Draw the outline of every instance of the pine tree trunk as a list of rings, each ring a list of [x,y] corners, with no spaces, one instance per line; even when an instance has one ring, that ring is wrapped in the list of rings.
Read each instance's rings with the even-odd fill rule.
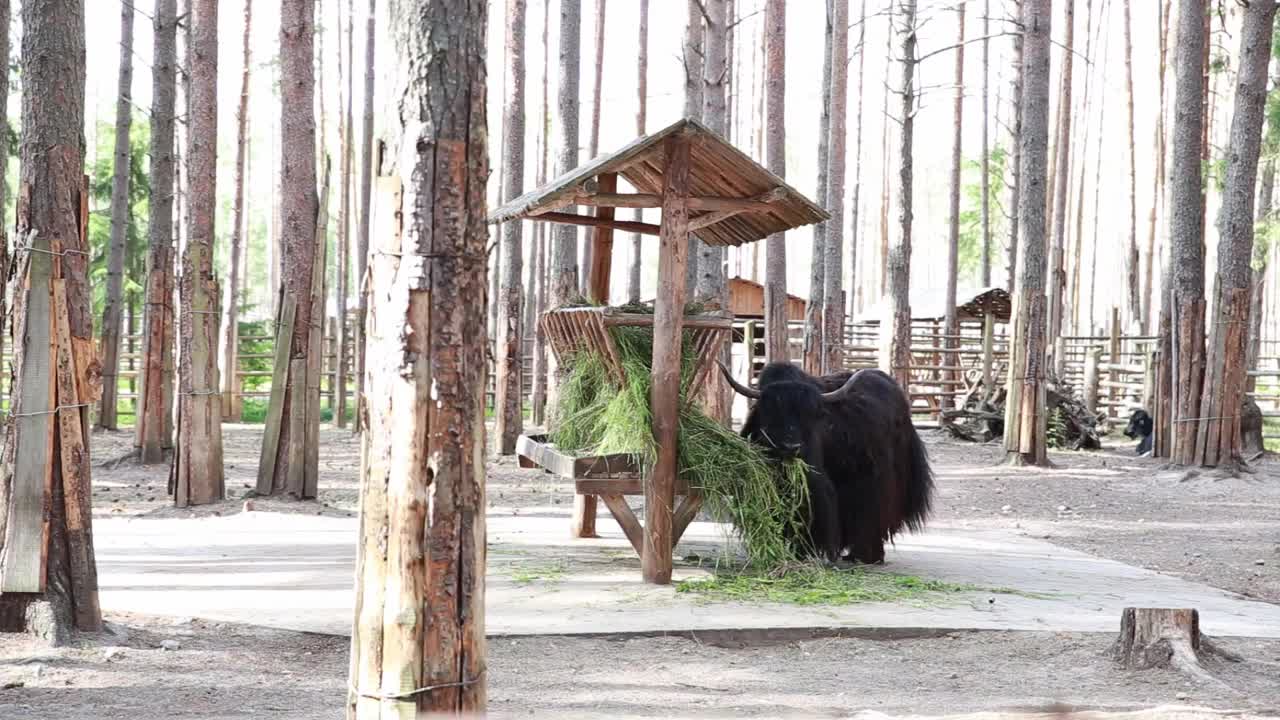
[[[106,294],[102,322],[103,390],[97,426],[106,429],[117,430],[117,403],[119,379],[119,356],[121,339],[123,279],[128,228],[132,213],[130,202],[130,186],[133,55],[134,7],[129,3],[122,3],[121,15],[120,62],[118,79],[111,207],[111,223],[107,270]]]
[[[853,317],[855,313],[855,302],[860,310],[863,285],[858,279],[859,267],[858,261],[860,240],[865,238],[865,232],[860,233],[860,225],[862,173],[862,142],[864,123],[863,115],[865,90],[866,28],[866,10],[867,0],[862,0],[858,25],[859,35],[857,47],[859,60],[858,71],[856,125],[854,148],[854,185],[850,207],[851,221],[850,225],[851,233],[849,245],[848,270],[851,286],[847,294],[846,312],[848,317]]]
[[[785,6],[783,0],[766,0],[764,25],[766,70],[764,76],[766,106],[767,168],[780,178],[785,177],[785,62],[786,27]],[[789,360],[786,290],[786,242],[784,233],[775,233],[767,238],[766,278],[764,291],[765,299],[766,357],[769,362],[783,362]]]
[[[637,137],[645,135],[646,131],[648,60],[648,30],[649,0],[640,0],[639,13],[639,34],[637,68],[637,102],[636,127]],[[632,236],[631,257],[628,270],[628,302],[636,303],[641,301],[642,236],[637,233]],[[634,220],[639,221],[643,220],[643,211],[636,208]]]
[[[581,0],[560,0],[560,25],[558,107],[560,138],[559,152],[554,175],[560,176],[576,168],[578,164],[580,56],[581,50]],[[578,232],[576,226],[561,224],[555,226],[553,234],[551,275],[552,279],[551,308],[559,307],[570,301],[578,291],[578,275],[577,252]]]
[[[189,236],[184,254],[180,293],[179,382],[179,417],[177,451],[174,466],[174,503],[178,507],[219,502],[225,495],[222,455],[221,408],[218,371],[218,285],[213,266],[216,206],[217,71],[217,0],[192,0],[190,75],[190,112],[187,154]]]
[[[497,333],[498,347],[495,408],[495,449],[498,455],[514,454],[516,442],[523,428],[522,385],[523,370],[521,316],[522,236],[523,222],[511,220],[502,226],[502,272],[500,297],[493,300],[499,305]],[[503,108],[505,133],[504,163],[506,170],[504,194],[507,202],[523,193],[525,118],[525,38],[526,0],[507,0],[506,47],[508,91]],[[598,140],[598,107],[593,113],[593,139]],[[603,0],[598,8],[603,11]]]
[[[350,359],[348,352],[349,337],[347,329],[349,282],[349,259],[350,251],[352,156],[353,110],[353,0],[348,0],[346,57],[345,65],[339,52],[340,118],[340,192],[338,240],[335,256],[336,290],[336,331],[332,397],[333,421],[336,427],[346,427],[348,374]],[[341,32],[339,32],[339,44],[341,47]]]
[[[372,179],[378,171],[374,154],[373,134],[374,124],[376,0],[370,0],[366,25],[362,130],[361,173],[361,201],[356,253],[356,287],[358,307],[354,333],[356,390],[356,420],[354,425],[357,432],[363,431],[364,413],[364,383],[366,356],[365,332],[368,307],[367,267],[370,236]]]
[[[142,464],[164,463],[164,450],[172,447],[171,420],[174,400],[172,379],[173,349],[175,337],[173,299],[175,278],[173,249],[174,237],[175,103],[177,68],[176,35],[178,22],[176,0],[159,0],[155,6],[150,153],[149,249],[147,261],[145,321],[136,433]]]
[[[703,122],[713,131],[727,137],[729,131],[727,111],[728,47],[728,15],[727,0],[702,0],[705,13]],[[729,297],[725,271],[726,247],[696,243],[696,256],[691,236],[688,263],[698,265],[697,296],[711,300],[725,310],[729,310]],[[703,387],[703,403],[709,417],[717,420],[726,426],[730,425],[734,393],[720,373],[710,374]],[[727,367],[732,362],[731,343],[727,337],[721,346],[718,360]]]
[[[353,624],[347,717],[356,719],[484,713],[487,698],[485,620],[485,396],[486,380],[485,305],[486,283],[484,257],[487,242],[485,180],[489,173],[485,136],[485,3],[454,0],[393,3],[393,23],[404,64],[398,74],[408,82],[401,90],[401,163],[403,231],[377,240],[380,246],[370,263],[371,286],[379,289],[370,311],[367,390],[370,425],[363,435],[361,538],[357,557],[355,619]]]
[[[1014,317],[1015,325],[1010,343],[1010,359],[1007,390],[1004,443],[1007,456],[1013,464],[1047,465],[1045,401],[1045,256],[1046,210],[1045,193],[1049,122],[1050,38],[1052,9],[1050,0],[1021,0],[1021,24],[1024,30],[1021,52],[1022,62],[1021,128],[1019,212],[1021,251]]]
[[[1085,57],[1087,61],[1084,83],[1084,94],[1076,127],[1076,137],[1072,143],[1073,148],[1081,148],[1073,158],[1072,167],[1078,167],[1075,184],[1076,206],[1074,229],[1074,242],[1070,243],[1071,269],[1069,274],[1068,293],[1072,330],[1079,334],[1081,264],[1082,249],[1085,239],[1083,230],[1085,197],[1085,176],[1087,171],[1086,152],[1090,130],[1088,120],[1092,110],[1091,101],[1094,54],[1092,28],[1092,0],[1086,0]]]
[[[549,245],[547,241],[549,235],[545,223],[537,223],[535,229],[537,240],[537,247],[535,253],[537,292],[533,299],[535,306],[532,399],[532,423],[545,426],[546,422],[547,384],[548,377],[546,339],[539,320],[548,307],[548,288],[549,282],[548,263]],[[541,80],[541,92],[542,98],[539,129],[541,139],[536,181],[538,188],[546,184],[549,161],[550,130],[551,124],[548,85],[550,62],[549,32],[551,0],[544,0],[541,40],[543,61]]]
[[[1196,422],[1179,422],[1179,418],[1197,418],[1203,377],[1204,327],[1205,316],[1203,226],[1204,202],[1201,177],[1204,122],[1204,54],[1207,48],[1204,0],[1182,0],[1179,6],[1175,59],[1174,121],[1170,167],[1170,282],[1162,284],[1171,296],[1161,311],[1159,403],[1155,419],[1156,439],[1154,456],[1170,457],[1177,464],[1192,464],[1195,460]]]
[[[593,159],[598,155],[600,130],[605,34],[606,0],[596,0],[594,45],[595,53],[595,61],[593,77],[591,126],[589,131],[588,160]],[[580,292],[585,297],[590,297],[589,274],[595,251],[595,229],[588,227],[583,234],[583,246],[581,266],[584,270],[580,274]],[[606,297],[600,298],[600,302],[608,303],[607,292]],[[512,90],[508,89],[503,95],[509,97]]]
[[[27,0],[21,4],[23,93],[15,246],[13,330],[15,341],[9,420],[0,457],[0,632],[29,632],[54,645],[68,642],[72,628],[92,632],[102,629],[92,531],[91,480],[88,446],[88,405],[96,401],[102,372],[94,349],[87,235],[87,183],[84,174],[85,49],[84,8],[81,0]]]
[[[685,73],[684,100],[684,116],[702,120],[705,100],[704,60],[705,56],[705,35],[702,4],[705,0],[688,0],[683,53],[683,61]],[[689,261],[686,265],[685,287],[687,299],[692,301],[698,297],[699,258],[704,247],[699,239],[691,236],[689,240],[688,255]]]
[[[810,292],[806,310],[803,340],[803,365],[806,372],[816,375],[821,374],[824,359],[823,342],[824,323],[823,318],[825,283],[825,239],[828,222],[818,222],[813,225],[813,234],[810,273]],[[820,100],[818,138],[816,201],[826,209],[830,211],[830,198],[828,192],[829,151],[831,138],[831,115],[833,28],[833,0],[825,0],[825,20],[822,86]]]
[[[830,113],[827,203],[831,218],[826,224],[825,247],[823,322],[823,372],[832,373],[843,369],[843,349],[844,301],[843,266],[847,129],[848,71],[848,0],[833,0],[832,83],[830,98]]]
[[[315,0],[282,0],[280,25],[281,95],[282,249],[282,310],[293,307],[293,323],[279,322],[275,340],[278,358],[287,345],[286,361],[275,368],[269,406],[276,408],[265,426],[263,450],[259,463],[257,493],[306,499],[315,497],[317,468],[311,464],[319,427],[319,333],[324,320],[323,311],[324,237],[322,218],[326,214],[328,163],[324,169],[323,197],[317,197],[317,144],[323,145],[323,111],[321,115],[321,133],[317,136],[316,115],[295,109],[312,107],[323,87],[315,73],[313,50],[316,39]]]
[[[1074,63],[1074,0],[1066,0],[1064,7],[1064,24],[1065,38],[1058,109],[1058,119],[1056,145],[1056,162],[1051,170],[1050,184],[1053,206],[1051,217],[1053,234],[1049,263],[1048,323],[1046,341],[1054,376],[1061,377],[1063,354],[1060,339],[1062,335],[1064,310],[1066,221],[1069,191],[1069,167],[1071,144],[1073,67]]]
[[[1246,366],[1247,370],[1258,370],[1262,341],[1264,305],[1270,248],[1264,243],[1255,244],[1253,255],[1254,266],[1251,283],[1251,298],[1248,347]],[[1261,225],[1271,220],[1274,202],[1276,171],[1276,160],[1267,150],[1274,150],[1276,141],[1280,136],[1280,125],[1267,118],[1262,142],[1263,146],[1264,163],[1258,190],[1256,224]],[[1273,56],[1268,96],[1274,94],[1280,87],[1280,56]],[[1251,393],[1256,392],[1257,376],[1247,375],[1246,392]]]
[[[10,131],[8,117],[9,73],[0,73],[0,137],[8,138]],[[5,222],[0,222],[0,283],[7,283],[12,259],[9,250],[10,243]],[[4,355],[5,342],[8,334],[6,328],[9,306],[7,293],[0,289],[0,358]],[[0,179],[0,218],[5,217],[9,198],[7,172]],[[11,12],[9,0],[0,0],[0,27],[7,28],[11,26]],[[0,33],[0,57],[10,58],[10,43],[9,32]],[[0,143],[0,168],[8,168],[9,154],[9,143]]]
[[[1140,323],[1142,334],[1146,333],[1146,323],[1141,307],[1141,291],[1139,259],[1139,251],[1137,243],[1136,188],[1136,149],[1134,125],[1134,97],[1132,63],[1132,25],[1130,4],[1129,0],[1123,1],[1124,24],[1125,62],[1127,101],[1127,146],[1129,161],[1129,220],[1125,267],[1126,271],[1126,297],[1130,321]]]
[[[1169,20],[1172,0],[1165,0],[1158,8],[1160,28],[1158,66],[1158,101],[1156,112],[1154,136],[1155,177],[1152,187],[1151,205],[1149,209],[1147,247],[1145,261],[1142,303],[1142,314],[1145,323],[1144,328],[1152,328],[1156,322],[1153,300],[1154,260],[1156,255],[1157,209],[1164,197],[1165,179],[1166,134],[1165,123],[1165,91]]]
[[[1006,283],[1009,294],[1014,296],[1016,288],[1020,224],[1019,209],[1021,205],[1021,151],[1023,118],[1022,109],[1023,101],[1022,90],[1024,82],[1023,72],[1024,36],[1021,32],[1013,35],[1013,68],[1011,84],[1012,120],[1010,128],[1010,152],[1009,165],[1011,176],[1009,186],[1009,198],[1006,206],[1009,210],[1009,220],[1006,267]],[[1025,0],[1014,0],[1015,10],[1017,17],[1022,18],[1022,4]]]
[[[945,344],[948,349],[958,348],[958,343],[953,336],[959,332],[956,304],[957,300],[959,235],[960,231],[960,203],[961,187],[964,85],[965,3],[958,3],[956,7],[958,34],[955,50],[953,116],[953,126],[950,201],[950,221],[947,253],[944,332],[949,336]],[[952,369],[944,375],[952,383],[959,379],[958,367],[959,359],[956,353],[946,353],[942,363]],[[943,403],[943,407],[950,408],[952,403]],[[955,389],[957,385],[949,385],[947,389]]]
[[[982,43],[982,92],[981,157],[981,244],[980,275],[983,288],[991,287],[991,237],[990,214],[990,149],[989,138],[990,110],[989,106],[990,90],[989,38],[990,32],[990,0],[984,0],[983,8]]]
[[[898,0],[897,32],[901,42],[900,60],[901,66],[901,83],[899,89],[901,104],[899,119],[900,127],[899,180],[898,186],[900,231],[888,255],[888,285],[892,303],[885,354],[880,363],[898,383],[905,393],[909,393],[911,356],[910,266],[912,246],[913,204],[913,144],[914,138],[916,31],[916,0]]]
[[[881,149],[881,173],[879,293],[882,297],[888,293],[890,234],[889,220],[891,192],[890,177],[891,173],[890,118],[890,98],[893,94],[886,84],[883,95]],[[887,3],[885,41],[885,58],[893,58],[893,41],[895,36],[894,13],[897,4],[891,0]]]
[[[248,121],[250,74],[252,55],[251,42],[252,0],[244,0],[243,58],[239,108],[237,112],[237,144],[233,199],[233,222],[229,255],[227,286],[224,304],[225,319],[223,346],[222,411],[224,419],[238,420],[240,403],[238,375],[238,316],[240,293],[240,271],[245,229],[245,165],[248,147]]]
[[[1241,461],[1240,407],[1245,398],[1251,274],[1253,250],[1255,188],[1267,94],[1267,86],[1276,4],[1259,2],[1243,8],[1239,73],[1235,95],[1222,206],[1218,218],[1219,239],[1215,285],[1215,320],[1211,326],[1196,445],[1196,462],[1202,466],[1235,465]]]

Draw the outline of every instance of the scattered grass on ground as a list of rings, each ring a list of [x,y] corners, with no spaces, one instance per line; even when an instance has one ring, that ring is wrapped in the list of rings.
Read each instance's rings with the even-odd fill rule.
[[[698,595],[710,601],[764,602],[799,605],[844,605],[868,602],[939,600],[948,595],[984,590],[980,586],[953,583],[862,568],[838,569],[812,564],[804,564],[781,572],[721,571],[712,577],[682,580],[676,586],[676,592]]]
[[[528,585],[538,581],[548,584],[555,584],[562,581],[567,568],[563,562],[544,565],[536,565],[532,564],[515,566],[511,570],[511,578],[514,583],[521,585]]]

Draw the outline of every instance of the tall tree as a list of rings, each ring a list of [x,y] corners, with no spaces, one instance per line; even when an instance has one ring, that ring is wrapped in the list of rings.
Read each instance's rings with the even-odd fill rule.
[[[404,223],[401,237],[380,239],[394,244],[396,253],[379,253],[371,263],[372,283],[381,289],[370,315],[369,427],[363,436],[361,544],[357,558],[357,602],[353,630],[347,716],[354,719],[451,714],[484,714],[486,701],[484,408],[486,379],[485,302],[458,302],[459,298],[483,299],[486,291],[484,256],[488,236],[485,223],[485,180],[488,176],[485,119],[485,72],[486,3],[461,0],[396,0],[391,7],[407,85],[401,90],[402,166]]]
[[[893,305],[884,357],[881,363],[907,393],[909,387],[911,356],[910,263],[912,248],[913,200],[913,142],[914,136],[916,51],[917,45],[916,0],[897,0],[897,31],[901,44],[900,125],[899,190],[899,232],[888,254],[888,290]]]
[[[523,376],[521,315],[522,237],[523,223],[517,220],[505,223],[502,229],[502,271],[500,297],[492,300],[500,305],[496,337],[498,345],[495,409],[496,452],[501,455],[514,454],[516,442],[523,428],[522,383]],[[526,0],[507,0],[506,34],[507,84],[508,91],[503,109],[505,133],[504,189],[505,201],[513,200],[523,192],[525,120],[525,38]],[[598,109],[592,122],[598,125]],[[598,140],[598,127],[593,132]]]
[[[767,168],[778,177],[785,177],[785,62],[786,28],[785,5],[784,0],[766,0],[764,26],[766,67],[764,77],[766,106]],[[764,290],[765,302],[766,356],[769,362],[789,360],[788,339],[786,276],[786,247],[785,234],[780,232],[770,235],[767,240],[766,277]]]
[[[806,309],[803,339],[803,363],[805,371],[813,374],[821,374],[824,357],[823,333],[825,325],[823,319],[826,263],[825,242],[827,222],[818,222],[813,225],[813,236],[810,269],[810,292]],[[828,185],[829,159],[831,135],[831,115],[833,32],[833,0],[825,0],[825,20],[822,83],[819,113],[816,197],[819,203],[829,210]]]
[[[1049,276],[1047,348],[1052,358],[1055,377],[1062,374],[1063,348],[1061,342],[1065,304],[1066,277],[1064,260],[1066,240],[1066,221],[1068,206],[1071,149],[1072,101],[1074,54],[1074,0],[1066,0],[1064,7],[1064,29],[1065,37],[1058,108],[1057,136],[1055,149],[1056,162],[1051,165],[1051,175],[1048,181],[1052,198],[1052,242],[1049,259]]]
[[[713,131],[723,136],[728,137],[727,94],[727,81],[729,70],[727,62],[728,37],[727,0],[701,0],[705,13],[703,80],[703,106],[700,119]],[[690,255],[691,260],[696,257],[697,271],[697,296],[717,300],[726,306],[728,301],[724,269],[725,247],[699,243],[697,255]],[[732,391],[725,385],[725,393]]]
[[[0,77],[0,137],[9,138],[10,129],[8,118],[9,72],[1,72]],[[10,261],[8,234],[4,223],[0,222],[0,278],[8,278]],[[0,357],[4,352],[8,307],[6,293],[0,290]],[[9,28],[11,24],[11,10],[9,0],[0,0],[0,28]],[[9,32],[0,32],[0,55],[7,63],[10,56],[10,43]],[[0,182],[0,218],[5,217],[8,200],[8,180]],[[9,147],[7,143],[0,143],[0,168],[8,169]]]
[[[149,204],[149,237],[145,287],[146,294],[141,372],[135,443],[140,447],[140,460],[144,465],[164,462],[164,451],[172,448],[174,314],[173,310],[174,274],[175,117],[177,64],[176,35],[178,22],[176,0],[158,0],[155,7],[152,73],[152,96],[150,150],[150,181],[152,192]]]
[[[314,59],[316,0],[283,0],[281,4],[280,39],[281,89],[281,120],[282,304],[275,341],[279,360],[272,380],[272,405],[279,409],[268,417],[259,464],[257,491],[262,494],[285,494],[297,498],[315,497],[317,479],[313,460],[318,451],[320,326],[323,322],[324,215],[328,184],[325,179],[323,197],[317,196],[317,114],[297,109],[314,107],[318,87]],[[323,177],[328,176],[327,161]]]
[[[333,384],[333,416],[335,425],[340,428],[346,427],[348,370],[351,358],[348,353],[349,335],[347,329],[349,282],[349,270],[353,149],[353,14],[353,0],[348,0],[347,16],[345,66],[342,61],[341,42],[342,35],[339,31],[339,74],[340,96],[339,148],[340,156],[340,191],[338,241],[335,256],[336,280],[336,306],[337,314]]]
[[[1267,76],[1277,4],[1270,2],[1252,2],[1242,9],[1241,46],[1222,205],[1218,217],[1218,268],[1215,281],[1215,321],[1211,325],[1203,394],[1200,405],[1196,457],[1197,464],[1205,466],[1238,465],[1241,460],[1240,406],[1245,399],[1251,272],[1253,250],[1255,190],[1267,96]]]
[[[221,424],[222,413],[218,377],[218,282],[213,269],[213,245],[215,241],[217,141],[217,0],[192,0],[190,54],[190,104],[187,158],[189,236],[184,253],[180,295],[178,450],[174,466],[174,502],[179,507],[217,502],[225,496]]]
[[[1126,298],[1130,320],[1140,325],[1142,334],[1146,332],[1146,317],[1142,312],[1141,295],[1140,260],[1137,242],[1136,187],[1136,149],[1134,125],[1134,95],[1132,61],[1132,24],[1130,0],[1123,0],[1126,85],[1127,99],[1127,146],[1129,161],[1129,220],[1125,267],[1126,271]]]
[[[557,101],[560,124],[559,150],[555,170],[556,176],[564,175],[578,166],[580,58],[581,50],[581,0],[560,0],[559,80]],[[575,226],[563,224],[556,226],[553,235],[551,258],[552,293],[550,303],[553,308],[571,301],[578,287],[577,241],[578,233]]]
[[[881,194],[880,211],[879,294],[883,297],[888,291],[890,234],[889,218],[891,194],[891,163],[890,124],[887,120],[890,117],[890,99],[893,94],[886,83],[882,99],[881,117],[887,119],[881,125]],[[886,63],[892,56],[895,33],[894,16],[896,3],[891,0],[888,4],[886,15],[885,46]]]
[[[1015,292],[1019,239],[1021,196],[1021,158],[1023,86],[1024,34],[1019,32],[1013,34],[1013,69],[1011,82],[1012,120],[1010,127],[1010,141],[1011,151],[1010,164],[1011,176],[1008,184],[1009,192],[1007,206],[1010,210],[1006,263],[1006,280],[1007,290],[1012,296]],[[1013,0],[1018,19],[1022,18],[1022,4],[1025,0]]]
[[[843,253],[844,245],[847,120],[849,0],[833,0],[832,81],[830,99],[830,139],[829,143],[827,205],[831,218],[826,224],[825,245],[823,330],[823,371],[830,373],[843,369],[843,322],[844,318]]]
[[[1204,123],[1203,103],[1205,96],[1203,68],[1207,43],[1204,0],[1180,0],[1174,61],[1175,69],[1174,119],[1170,168],[1170,254],[1167,282],[1161,284],[1171,296],[1161,310],[1159,382],[1154,455],[1168,457],[1180,464],[1192,464],[1195,459],[1196,422],[1179,422],[1179,418],[1197,418],[1203,377],[1204,326],[1205,320],[1204,279],[1202,151]]]
[[[965,3],[956,3],[956,12],[958,35],[955,48],[954,73],[953,128],[951,167],[950,208],[950,221],[948,241],[945,299],[945,332],[948,336],[946,343],[948,349],[959,347],[954,337],[959,331],[956,303],[957,299],[959,237],[960,229],[960,205],[962,158],[962,137],[964,85]],[[942,364],[952,367],[958,367],[959,359],[955,353],[945,353]],[[954,369],[946,376],[953,382],[958,379],[958,373]]]
[[[121,6],[120,60],[118,77],[111,210],[111,224],[108,256],[106,296],[102,321],[103,387],[97,426],[114,431],[117,427],[118,377],[123,308],[123,282],[128,226],[131,218],[130,187],[132,98],[134,6],[125,1]],[[7,25],[0,31],[9,32]]]
[[[1086,0],[1085,50],[1083,56],[1086,60],[1083,97],[1078,109],[1078,120],[1075,125],[1072,143],[1073,150],[1078,147],[1079,151],[1073,154],[1072,167],[1078,170],[1075,175],[1076,208],[1074,226],[1074,243],[1069,232],[1068,237],[1071,267],[1068,273],[1067,294],[1071,317],[1071,328],[1079,334],[1080,290],[1082,251],[1085,239],[1084,231],[1085,177],[1087,172],[1086,151],[1090,130],[1088,120],[1092,110],[1091,98],[1093,72],[1097,65],[1094,61],[1094,52],[1092,31],[1093,7],[1092,0]],[[1058,356],[1065,364],[1065,357],[1060,352]]]
[[[369,0],[366,28],[362,125],[361,182],[360,192],[361,198],[356,254],[357,312],[354,337],[357,410],[355,424],[357,431],[361,430],[365,374],[366,348],[364,343],[368,302],[368,291],[366,274],[370,235],[372,179],[376,172],[373,139],[374,121],[376,18],[376,0]]]
[[[637,94],[636,131],[638,137],[646,134],[648,58],[648,30],[649,0],[640,0],[639,13],[639,33],[637,67]],[[631,256],[628,268],[628,302],[639,302],[641,290],[642,235],[637,233],[632,236]],[[635,209],[635,220],[639,223],[643,218],[643,210]]]
[[[1263,329],[1264,297],[1266,293],[1268,269],[1273,242],[1264,237],[1263,242],[1255,242],[1253,256],[1248,354],[1246,369],[1257,370],[1261,351]],[[1274,220],[1273,215],[1276,174],[1276,154],[1280,147],[1280,123],[1272,112],[1268,112],[1262,142],[1263,169],[1259,183],[1256,215],[1256,226],[1264,228]],[[1280,98],[1280,54],[1273,42],[1271,66],[1271,76],[1267,101],[1269,107]],[[1251,393],[1256,390],[1257,376],[1249,375],[1246,382],[1246,391]]]
[[[980,267],[981,283],[984,288],[991,287],[991,234],[990,211],[990,147],[989,136],[990,114],[989,102],[990,96],[990,58],[989,54],[990,34],[989,24],[990,18],[990,0],[984,0],[983,10],[981,52],[982,62],[982,91],[981,156],[981,250]]]
[[[88,201],[82,184],[84,163],[85,55],[84,7],[80,0],[27,0],[21,4],[23,82],[19,185],[15,244],[14,351],[10,410],[0,462],[0,632],[30,632],[56,645],[68,641],[72,628],[92,632],[102,629],[92,531],[91,476],[87,445],[88,407],[97,388],[86,231],[81,213]]]
[[[594,159],[599,153],[600,126],[602,110],[602,90],[604,59],[606,4],[606,0],[596,0],[594,45],[595,57],[592,91],[592,111],[588,145],[588,159]],[[594,228],[586,228],[582,257],[582,267],[588,270],[580,274],[580,290],[584,297],[590,297],[589,284],[589,271],[592,266],[596,232]],[[608,299],[607,295],[599,300],[607,304]],[[503,96],[509,96],[511,92],[509,87]]]
[[[861,201],[862,169],[862,142],[864,123],[863,113],[865,92],[866,26],[866,10],[867,0],[862,0],[858,25],[859,29],[858,50],[858,81],[855,140],[854,145],[855,166],[854,175],[854,186],[851,199],[850,210],[851,218],[848,266],[851,286],[847,296],[847,314],[852,318],[855,310],[855,296],[861,309],[862,284],[858,280],[859,266],[858,259]]]
[[[251,38],[252,16],[252,0],[245,0],[243,17],[242,68],[239,106],[237,112],[237,144],[233,193],[233,216],[229,252],[228,273],[224,312],[225,316],[222,409],[224,418],[238,418],[238,336],[240,288],[240,270],[246,224],[245,217],[245,166],[249,143],[248,128],[249,95],[252,54]]]
[[[1158,100],[1156,111],[1154,134],[1155,180],[1152,185],[1152,194],[1148,220],[1147,250],[1145,260],[1142,302],[1142,314],[1145,323],[1144,328],[1150,328],[1155,321],[1153,301],[1154,261],[1156,253],[1157,211],[1165,197],[1166,174],[1165,170],[1166,154],[1166,131],[1165,118],[1166,96],[1166,79],[1169,21],[1172,0],[1166,0],[1158,6],[1159,13],[1158,62]]]
[[[705,40],[703,0],[688,0],[683,52],[683,62],[685,75],[684,94],[684,116],[701,120],[705,101],[704,59],[705,55]],[[698,238],[691,236],[688,241],[688,256],[690,260],[685,267],[685,281],[686,297],[692,301],[697,295],[699,266],[698,262],[703,246]]]
[[[1020,177],[1022,185],[1018,196],[1021,247],[1017,285],[1014,334],[1011,340],[1005,420],[1004,448],[1011,463],[1042,465],[1047,464],[1047,447],[1045,407],[1045,271],[1046,197],[1049,114],[1051,0],[1021,0],[1022,66]]]
[[[548,81],[550,74],[550,58],[549,33],[551,0],[543,0],[543,23],[541,37],[543,64],[541,76],[541,109],[539,117],[539,135],[541,139],[536,181],[539,188],[547,183],[547,170],[550,163],[551,115],[549,100]],[[544,425],[548,374],[546,344],[546,338],[540,323],[535,321],[533,325],[534,333],[534,345],[532,378],[532,422],[537,425]],[[533,298],[536,319],[548,308],[548,235],[545,223],[535,223],[536,248],[534,261],[537,291]]]

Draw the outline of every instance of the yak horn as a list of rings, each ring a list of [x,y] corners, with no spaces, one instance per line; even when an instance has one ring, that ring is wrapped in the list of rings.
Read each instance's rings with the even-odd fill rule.
[[[761,396],[761,391],[744,385],[734,379],[729,369],[721,362],[717,360],[716,362],[720,369],[726,380],[737,393],[749,398],[758,400]]]
[[[849,393],[859,372],[855,371],[845,383],[839,388],[833,391],[821,394],[822,400],[826,402],[836,402],[840,400]]]

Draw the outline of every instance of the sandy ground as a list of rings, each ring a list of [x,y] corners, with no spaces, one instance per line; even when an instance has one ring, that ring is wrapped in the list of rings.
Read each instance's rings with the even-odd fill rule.
[[[878,640],[828,638],[750,647],[714,647],[679,638],[618,640],[561,638],[492,639],[489,656],[490,709],[495,717],[582,714],[594,716],[843,716],[864,708],[899,714],[1042,707],[1054,702],[1089,708],[1126,709],[1174,702],[1280,714],[1280,641],[1226,639],[1247,661],[1211,667],[1235,692],[1199,685],[1172,671],[1123,672],[1102,656],[1111,638],[1098,635],[968,632],[930,638]],[[1170,469],[1122,449],[1097,453],[1054,453],[1055,470],[1012,469],[999,465],[999,447],[966,445],[932,435],[927,438],[938,475],[936,526],[1009,528],[1080,550],[1194,580],[1280,604],[1280,461],[1266,459],[1240,478]],[[347,639],[200,621],[114,615],[107,618],[117,633],[81,637],[73,648],[47,649],[18,638],[0,638],[0,686],[0,718],[225,717],[339,718],[346,686]],[[241,512],[256,472],[259,428],[228,425],[224,432],[229,501],[196,510],[177,510],[167,504],[165,468],[140,468],[131,463],[95,467],[95,516],[162,517]],[[322,431],[321,494],[317,503],[253,498],[254,510],[352,515],[357,506],[358,442],[346,431],[326,427]],[[491,465],[488,489],[491,514],[563,513],[572,500],[566,484],[506,460]],[[126,454],[133,440],[130,433],[94,435],[94,462],[102,463]]]

